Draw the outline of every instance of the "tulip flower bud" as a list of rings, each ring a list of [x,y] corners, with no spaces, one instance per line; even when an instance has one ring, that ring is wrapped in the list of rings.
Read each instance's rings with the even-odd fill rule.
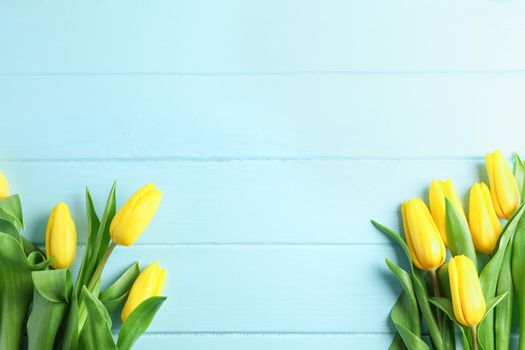
[[[0,199],[5,198],[9,196],[9,187],[6,179],[3,173],[0,170]]]
[[[48,258],[55,257],[51,265],[56,269],[61,269],[68,268],[73,265],[76,256],[77,240],[77,235],[75,225],[70,213],[68,206],[65,203],[61,202],[54,207],[49,217],[46,232],[46,254]]]
[[[159,267],[158,262],[155,262],[144,269],[139,275],[132,286],[121,314],[122,321],[125,321],[134,310],[145,300],[151,297],[158,296],[162,293],[166,277],[166,270]]]
[[[405,234],[409,249],[414,263],[419,269],[428,270],[435,270],[444,263],[446,255],[446,249],[444,243],[437,227],[428,209],[423,201],[417,197],[407,202],[404,202],[402,206],[402,212]]]
[[[475,183],[472,187],[470,192],[469,207],[469,224],[473,242],[477,251],[487,254],[491,254],[495,248],[502,231],[502,225],[496,214],[488,187],[483,183]]]
[[[492,199],[497,216],[501,218],[508,219],[514,214],[520,203],[520,193],[515,179],[509,164],[507,160],[500,151],[496,151],[491,154],[486,154],[486,164],[489,180]]]
[[[448,241],[446,231],[446,214],[445,197],[449,200],[457,211],[466,219],[460,199],[454,187],[452,180],[449,179],[445,181],[441,180],[432,180],[429,191],[429,203],[432,216],[438,228],[445,245],[448,245]]]
[[[161,191],[155,188],[153,182],[141,188],[132,196],[128,200],[117,213],[113,219],[110,228],[111,239],[119,245],[128,246],[132,245],[140,236],[149,224],[158,208],[162,197]]]
[[[476,268],[471,260],[467,257],[463,255],[459,255],[450,259],[448,266],[449,270],[449,278],[454,314],[459,323],[465,326],[472,327],[477,325],[484,317],[486,309],[485,299],[482,291]]]

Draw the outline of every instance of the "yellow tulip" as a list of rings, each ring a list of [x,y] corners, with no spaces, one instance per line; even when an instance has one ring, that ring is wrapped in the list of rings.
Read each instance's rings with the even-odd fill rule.
[[[407,202],[404,202],[402,206],[402,213],[406,239],[414,263],[419,269],[428,270],[435,270],[444,263],[446,255],[446,249],[444,243],[437,227],[425,203],[420,198],[414,198]]]
[[[129,293],[128,297],[121,314],[122,321],[125,321],[134,310],[145,300],[151,297],[158,296],[162,293],[166,277],[166,270],[159,267],[158,262],[155,262],[144,269],[139,275],[135,281]]]
[[[481,287],[476,268],[472,260],[465,256],[460,255],[451,258],[448,265],[449,269],[449,278],[454,314],[459,323],[465,326],[472,327],[477,325],[483,318],[486,310],[486,306],[484,296]]]
[[[56,269],[69,268],[74,262],[76,254],[77,242],[77,235],[75,225],[70,213],[68,206],[65,203],[61,202],[54,207],[48,220],[46,232],[46,254],[48,258],[55,257],[51,265]]]
[[[502,225],[497,216],[491,198],[490,192],[487,186],[483,183],[477,183],[472,186],[470,193],[469,206],[469,224],[473,242],[477,251],[487,254],[491,254],[495,248],[502,231]]]
[[[0,170],[0,199],[5,198],[9,196],[9,187],[6,179],[3,173]]]
[[[429,191],[429,203],[432,216],[438,228],[445,245],[448,245],[448,242],[446,232],[446,210],[445,197],[449,200],[457,211],[466,219],[460,199],[454,187],[452,180],[448,179],[449,180],[432,180]]]
[[[153,182],[141,188],[132,196],[128,200],[116,214],[110,226],[110,231],[111,239],[116,243],[125,246],[132,245],[140,236],[149,224],[158,208],[162,197],[161,191],[155,188]]]
[[[486,164],[489,180],[492,199],[496,213],[500,218],[509,219],[517,209],[520,203],[520,192],[507,159],[504,156],[500,151],[496,151],[491,154],[486,154]]]

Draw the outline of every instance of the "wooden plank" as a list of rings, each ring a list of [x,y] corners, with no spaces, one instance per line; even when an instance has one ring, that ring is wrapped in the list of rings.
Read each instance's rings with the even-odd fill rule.
[[[390,343],[392,335],[388,334],[363,334],[341,335],[271,335],[210,335],[176,335],[172,334],[160,335],[149,335],[142,336],[133,348],[138,350],[163,349],[206,350],[212,349],[231,350],[262,350],[273,349],[280,350],[298,349],[305,350],[322,350],[375,349],[386,349]]]
[[[297,158],[304,159],[333,157],[370,158],[479,157],[495,147],[505,151],[524,150],[521,128],[525,106],[521,91],[525,91],[525,76],[489,75],[408,76],[404,75],[350,76],[167,77],[151,76],[71,77],[0,77],[0,115],[3,121],[0,142],[3,159],[105,159],[109,158],[188,159],[252,159]]]
[[[525,37],[525,7],[519,2],[440,1],[418,0],[389,1],[385,0],[351,1],[338,0],[320,1],[265,1],[249,2],[234,0],[219,3],[212,1],[179,1],[159,0],[144,2],[123,0],[104,2],[91,0],[78,3],[60,1],[1,3],[0,10],[1,73],[52,73],[181,72],[186,73],[343,71],[398,70],[445,70],[522,69],[525,55],[521,44]]]
[[[368,220],[375,219],[395,229],[400,229],[399,208],[401,202],[414,196],[425,196],[430,180],[451,178],[455,181],[460,194],[466,201],[470,185],[479,179],[480,174],[485,178],[482,161],[463,160],[406,161],[251,161],[207,162],[166,161],[130,162],[0,162],[0,167],[7,176],[13,192],[19,192],[22,199],[28,236],[34,241],[43,242],[48,213],[59,200],[69,204],[77,224],[81,242],[85,241],[86,225],[84,218],[84,190],[86,185],[90,188],[100,214],[114,178],[119,180],[117,195],[119,205],[145,182],[154,181],[164,192],[163,202],[152,224],[138,242],[142,244],[257,243],[275,243],[324,244],[387,243],[387,239],[373,228]]]
[[[188,247],[148,246],[118,247],[110,258],[108,267],[103,276],[104,283],[108,282],[135,260],[139,260],[142,267],[156,260],[169,271],[164,293],[168,298],[149,328],[149,332],[218,333],[282,333],[363,333],[390,332],[389,311],[401,289],[384,263],[385,255],[395,259],[398,252],[386,245],[350,246],[251,246],[194,246]]]

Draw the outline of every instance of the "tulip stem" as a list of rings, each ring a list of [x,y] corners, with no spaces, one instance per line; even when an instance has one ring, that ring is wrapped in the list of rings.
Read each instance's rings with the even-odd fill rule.
[[[105,266],[113,250],[116,246],[117,244],[112,241],[109,246],[107,250],[99,263],[90,280],[87,286],[88,290],[91,291],[93,290],[100,277]]]
[[[435,270],[430,270],[430,273],[433,287],[433,291],[434,297],[440,297],[440,290],[436,270],[434,269]],[[441,312],[436,307],[436,313],[438,325],[439,325],[440,329],[442,328],[442,319]]]
[[[477,330],[477,329],[476,325],[471,327],[472,336],[473,350],[478,350]]]

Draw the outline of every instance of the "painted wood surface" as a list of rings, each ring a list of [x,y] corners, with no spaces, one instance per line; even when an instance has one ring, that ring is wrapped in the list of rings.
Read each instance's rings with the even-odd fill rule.
[[[134,247],[117,249],[103,278],[106,284],[135,259],[144,264],[157,260],[170,271],[166,291],[168,300],[144,337],[137,344],[136,349],[231,350],[293,350],[386,349],[392,336],[387,314],[400,288],[383,263],[386,256],[401,262],[402,255],[368,223],[371,217],[399,230],[399,206],[403,199],[425,195],[431,179],[453,178],[464,200],[473,181],[485,180],[483,154],[497,147],[507,153],[524,150],[525,80],[525,1],[453,0],[284,1],[95,1],[74,2],[61,0],[0,2],[0,167],[8,177],[12,190],[20,193],[24,207],[27,237],[42,244],[48,212],[61,199],[69,204],[78,227],[82,251],[85,239],[84,192],[88,185],[100,212],[112,182],[117,179],[119,205],[142,184],[153,180],[166,194],[154,223]]]

